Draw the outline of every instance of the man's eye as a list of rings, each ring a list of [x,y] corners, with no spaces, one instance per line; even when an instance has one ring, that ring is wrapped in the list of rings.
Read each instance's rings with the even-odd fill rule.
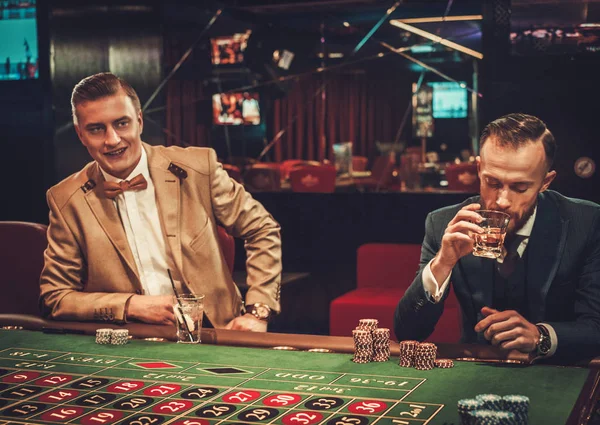
[[[512,190],[518,193],[523,193],[527,191],[527,188],[519,187],[513,187]]]
[[[90,128],[88,131],[92,134],[97,134],[101,132],[103,130],[100,128]]]
[[[122,122],[118,122],[117,125],[120,128],[126,127],[127,126],[129,122],[127,121],[120,121]]]
[[[503,186],[499,183],[495,182],[488,182],[488,185],[493,188],[500,188]]]

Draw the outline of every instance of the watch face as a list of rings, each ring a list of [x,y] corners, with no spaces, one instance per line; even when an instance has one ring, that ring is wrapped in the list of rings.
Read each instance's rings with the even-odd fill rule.
[[[261,319],[265,319],[269,318],[270,315],[270,311],[268,307],[264,305],[255,305],[252,312],[257,318]]]

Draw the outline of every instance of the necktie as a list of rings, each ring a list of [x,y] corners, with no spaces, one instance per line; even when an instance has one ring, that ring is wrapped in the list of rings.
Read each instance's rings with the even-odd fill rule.
[[[110,199],[114,199],[117,196],[125,191],[130,190],[143,190],[147,188],[147,181],[141,173],[129,180],[124,180],[118,183],[105,181],[103,185],[104,192],[106,197]]]
[[[509,243],[506,254],[504,258],[502,263],[497,262],[497,269],[500,275],[507,278],[514,272],[517,260],[519,259],[518,248],[525,237],[520,235],[516,235],[515,239]]]

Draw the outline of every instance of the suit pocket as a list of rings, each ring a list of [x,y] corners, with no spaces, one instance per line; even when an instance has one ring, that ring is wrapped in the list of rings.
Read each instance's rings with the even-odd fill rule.
[[[210,220],[205,216],[205,221],[203,226],[193,238],[189,244],[190,247],[193,251],[198,252],[210,237],[211,232],[212,228]]]

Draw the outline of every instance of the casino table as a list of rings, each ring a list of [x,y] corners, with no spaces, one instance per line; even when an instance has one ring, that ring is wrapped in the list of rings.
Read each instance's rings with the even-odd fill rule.
[[[242,423],[249,424],[310,425],[321,423],[329,425],[408,424],[460,424],[456,401],[485,393],[503,395],[518,394],[530,397],[529,424],[587,424],[599,394],[600,372],[595,362],[582,367],[529,364],[524,356],[479,346],[438,345],[439,356],[456,358],[454,368],[423,371],[398,366],[398,344],[392,344],[392,356],[389,361],[358,364],[352,362],[352,338],[267,333],[263,334],[209,329],[203,330],[201,344],[176,344],[171,327],[127,325],[133,337],[123,346],[96,344],[93,330],[106,325],[94,323],[79,324],[32,319],[0,330],[0,424],[50,424],[54,423],[150,425],[154,424],[205,425]]]

